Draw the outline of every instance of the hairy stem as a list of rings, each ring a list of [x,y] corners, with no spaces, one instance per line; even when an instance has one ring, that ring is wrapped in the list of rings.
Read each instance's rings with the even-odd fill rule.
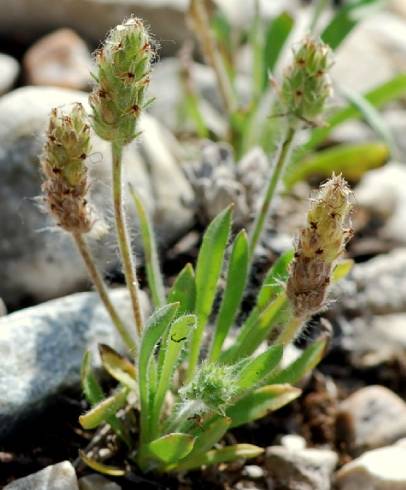
[[[268,216],[270,206],[286,163],[288,162],[293,144],[295,133],[296,132],[295,128],[290,126],[287,131],[277,155],[275,164],[272,170],[272,174],[268,182],[263,199],[262,204],[252,228],[250,236],[250,256],[252,257],[259,240],[263,231],[264,225]]]
[[[143,328],[143,322],[142,313],[139,295],[138,281],[136,276],[135,267],[131,251],[129,235],[126,224],[123,205],[122,186],[122,145],[113,141],[112,146],[113,172],[113,200],[117,237],[121,259],[127,287],[129,291],[138,337],[141,335]]]
[[[275,344],[280,344],[285,346],[294,340],[298,332],[304,323],[305,319],[301,317],[293,315],[290,320],[282,330],[275,341]]]
[[[82,234],[75,232],[72,235],[85,264],[89,275],[95,287],[97,292],[107,311],[110,316],[112,321],[128,348],[133,352],[136,348],[135,342],[127,330],[110,299],[106,286],[99,271],[98,270],[93,258],[90,250]]]
[[[193,26],[204,56],[209,65],[212,67],[215,73],[220,93],[223,99],[224,105],[227,111],[230,115],[237,111],[238,107],[235,94],[218,47],[210,26],[209,16],[205,5],[204,0],[191,0],[189,11]]]

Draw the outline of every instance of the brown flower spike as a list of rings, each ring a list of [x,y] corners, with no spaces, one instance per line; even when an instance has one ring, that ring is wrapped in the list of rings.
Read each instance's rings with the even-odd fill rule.
[[[92,222],[86,196],[88,188],[87,173],[85,162],[90,150],[90,129],[83,106],[78,103],[73,106],[70,114],[64,114],[60,109],[54,108],[51,113],[47,134],[47,138],[41,158],[42,171],[45,177],[42,187],[48,207],[60,226],[68,232],[81,233],[88,233],[92,226]]]
[[[295,248],[295,256],[291,266],[286,290],[288,298],[292,306],[295,317],[305,318],[315,313],[321,309],[325,302],[333,270],[337,260],[343,252],[346,243],[352,231],[347,227],[352,206],[350,200],[351,192],[346,182],[341,175],[337,176],[333,175],[331,179],[321,186],[318,197],[312,203],[307,216],[307,226],[301,230]]]

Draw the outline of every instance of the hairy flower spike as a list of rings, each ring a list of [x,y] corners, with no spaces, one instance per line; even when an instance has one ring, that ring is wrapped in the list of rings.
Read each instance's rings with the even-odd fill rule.
[[[151,69],[151,64],[154,54],[148,33],[141,20],[132,16],[122,24],[114,28],[108,36],[103,46],[96,54],[97,72],[94,76],[97,84],[90,98],[90,103],[93,110],[93,125],[96,132],[102,139],[118,142],[125,145],[132,141],[136,135],[136,123],[141,111],[145,106],[144,99]]]
[[[47,133],[47,138],[41,158],[41,166],[45,178],[42,188],[49,208],[60,226],[70,232],[86,233],[90,231],[92,224],[86,198],[88,188],[87,177],[87,170],[85,162],[91,148],[90,141],[90,129],[83,106],[78,103],[73,106],[70,114],[64,114],[61,110],[56,108],[52,110]]]
[[[192,380],[189,384],[180,390],[180,396],[184,402],[195,402],[198,411],[202,413],[212,410],[223,414],[225,409],[230,403],[236,394],[235,384],[235,366],[220,365],[212,363],[204,362],[201,366]]]
[[[281,96],[284,107],[284,111],[291,116],[307,122],[314,123],[324,110],[326,102],[332,93],[331,84],[328,72],[332,64],[331,55],[331,49],[327,45],[320,41],[315,40],[309,37],[305,39],[294,53],[294,58],[292,63],[285,74],[283,83]]]
[[[304,318],[318,311],[324,304],[333,269],[336,261],[344,250],[345,245],[350,235],[350,230],[347,226],[352,205],[350,201],[351,192],[345,180],[340,176],[334,176],[321,187],[318,198],[313,201],[307,216],[307,226],[301,230],[295,249],[295,257],[292,263],[287,284],[287,295],[292,305],[296,317]]]

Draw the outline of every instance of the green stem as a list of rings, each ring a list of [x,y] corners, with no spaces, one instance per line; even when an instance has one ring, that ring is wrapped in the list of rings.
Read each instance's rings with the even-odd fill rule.
[[[271,203],[284,168],[289,159],[293,143],[296,130],[295,127],[290,126],[288,129],[278,153],[275,165],[272,170],[272,174],[268,182],[261,207],[258,213],[251,232],[250,239],[250,256],[252,257],[259,240],[263,231],[264,225],[268,215]]]
[[[303,324],[305,320],[304,318],[295,316],[292,317],[285,327],[284,327],[274,343],[286,346],[287,345],[294,340],[298,332]]]
[[[78,233],[72,233],[73,238],[82,257],[89,275],[101,300],[105,307],[112,321],[123,340],[131,352],[135,352],[136,348],[135,342],[127,330],[110,299],[107,288],[98,270],[94,261],[90,250],[82,234]]]
[[[122,152],[123,148],[121,144],[116,142],[112,142],[112,152],[113,168],[112,172],[113,182],[113,199],[117,237],[126,283],[129,292],[138,336],[141,336],[143,328],[143,322],[138,283],[133,259],[130,246],[130,241],[126,224],[123,205],[122,186]]]

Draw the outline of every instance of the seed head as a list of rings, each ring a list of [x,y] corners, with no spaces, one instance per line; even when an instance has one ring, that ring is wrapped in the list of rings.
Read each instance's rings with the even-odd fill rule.
[[[328,72],[332,65],[331,52],[330,48],[322,42],[308,37],[301,44],[298,49],[294,53],[294,58],[292,63],[287,70],[284,77],[281,96],[285,112],[293,117],[309,122],[314,123],[324,110],[326,102],[332,93],[330,78]]]
[[[212,410],[224,414],[225,407],[229,405],[236,393],[235,386],[235,370],[233,366],[221,365],[212,363],[204,362],[199,369],[191,382],[180,390],[180,396],[184,402],[198,402],[201,408],[201,412]]]
[[[324,304],[331,278],[332,271],[337,260],[343,252],[346,243],[350,236],[350,230],[347,226],[352,205],[350,201],[351,191],[342,176],[334,176],[321,187],[317,199],[313,201],[307,216],[307,225],[300,232],[295,249],[295,256],[290,269],[286,291],[296,317],[306,317],[320,310]]]
[[[61,227],[68,231],[84,233],[90,231],[92,224],[86,198],[88,188],[87,177],[86,159],[91,150],[90,139],[90,129],[83,106],[77,102],[69,114],[64,114],[60,109],[54,108],[51,112],[46,140],[41,157],[41,167],[45,178],[42,187],[49,209]]]
[[[96,52],[97,71],[94,75],[96,85],[90,97],[90,104],[93,110],[93,126],[95,131],[102,139],[119,142],[124,145],[132,141],[136,135],[136,124],[141,111],[145,105],[145,94],[149,81],[149,77],[154,53],[148,33],[141,20],[132,16],[122,24],[117,26],[110,32],[102,48]]]

